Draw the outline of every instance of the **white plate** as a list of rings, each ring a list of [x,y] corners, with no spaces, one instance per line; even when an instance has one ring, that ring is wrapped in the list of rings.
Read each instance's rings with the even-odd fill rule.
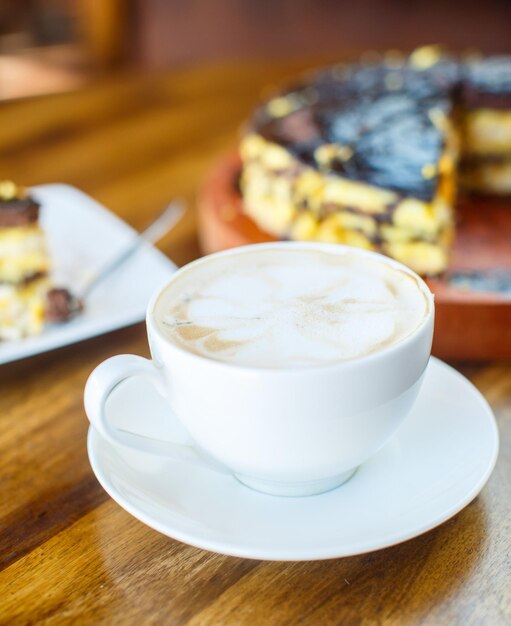
[[[252,491],[232,477],[183,463],[111,445],[90,428],[88,440],[89,460],[99,481],[112,498],[136,518],[164,534],[194,546],[229,555],[269,560],[308,560],[350,556],[387,547],[424,533],[452,517],[474,499],[491,475],[498,454],[498,432],[492,412],[485,400],[472,384],[452,368],[433,358],[428,367],[421,393],[410,415],[391,442],[359,469],[353,478],[344,485],[328,493],[304,498],[281,498]],[[134,424],[150,421],[150,436],[172,438],[166,405],[143,380],[130,380],[119,386],[108,408],[113,421],[127,429],[141,431]]]
[[[68,185],[52,184],[32,188],[31,193],[41,204],[41,221],[48,238],[53,267],[53,276],[57,285],[77,289],[96,269],[101,267],[127,245],[136,235],[136,231],[101,205],[82,192]],[[154,291],[170,278],[176,267],[168,258],[152,246],[148,245],[139,250],[134,256],[93,291],[87,301],[84,313],[68,323],[47,327],[41,335],[20,340],[0,342],[0,364],[30,356],[66,345],[144,320],[147,302]]]

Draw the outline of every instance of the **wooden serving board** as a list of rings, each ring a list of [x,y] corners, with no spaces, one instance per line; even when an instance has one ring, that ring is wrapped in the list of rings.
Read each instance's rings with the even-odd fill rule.
[[[458,222],[456,240],[448,272],[444,277],[427,281],[435,295],[436,309],[435,335],[433,349],[434,354],[445,359],[478,359],[511,357],[511,294],[497,291],[461,288],[454,286],[453,282],[461,273],[482,272],[483,279],[496,270],[511,281],[511,199],[468,198],[461,201],[457,209]],[[251,219],[242,212],[242,199],[237,189],[237,180],[240,168],[238,153],[232,153],[219,161],[206,178],[199,196],[199,235],[202,252],[209,253],[246,244],[274,241],[273,237],[260,230]]]

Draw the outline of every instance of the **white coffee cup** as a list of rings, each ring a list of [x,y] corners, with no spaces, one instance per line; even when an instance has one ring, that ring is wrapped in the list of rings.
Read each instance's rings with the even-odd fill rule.
[[[363,357],[318,367],[268,369],[243,366],[202,357],[184,349],[162,334],[155,319],[154,310],[161,291],[154,296],[148,306],[146,321],[152,360],[132,355],[115,356],[100,364],[90,375],[85,388],[85,406],[90,422],[104,438],[113,443],[202,465],[212,470],[232,473],[243,483],[257,490],[276,495],[302,496],[320,493],[340,485],[352,476],[357,467],[373,455],[390,439],[409,412],[418,393],[430,354],[434,321],[433,297],[425,283],[408,268],[379,254],[331,244],[286,242],[236,248],[200,259],[174,274],[170,282],[192,266],[197,267],[220,255],[227,256],[254,249],[290,250],[304,249],[369,257],[406,273],[414,278],[427,303],[424,319],[412,333],[401,341]],[[104,406],[117,383],[134,376],[149,376],[158,392],[167,397],[169,402],[169,419],[179,419],[192,438],[190,445],[159,441],[116,429],[109,420]]]

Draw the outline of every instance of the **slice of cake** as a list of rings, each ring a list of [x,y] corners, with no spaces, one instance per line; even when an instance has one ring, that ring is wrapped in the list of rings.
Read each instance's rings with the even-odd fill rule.
[[[453,231],[453,205],[456,186],[454,178],[458,156],[458,141],[451,122],[452,92],[458,80],[458,65],[431,47],[418,52],[407,59],[390,54],[383,61],[335,66],[278,95],[257,111],[241,144],[243,170],[240,182],[245,210],[263,230],[278,237],[343,243],[386,253],[425,275],[438,274],[446,268]]]
[[[461,173],[461,179],[466,188],[481,192],[499,194],[511,194],[511,56],[496,56],[478,59],[467,63],[462,67],[463,77],[461,88],[461,121],[460,128],[462,137],[464,157]]]
[[[39,223],[39,205],[24,189],[9,181],[2,181],[0,185],[0,340],[19,338],[24,336],[36,334],[40,331],[44,323],[46,298],[50,283],[48,277],[50,263],[44,233]]]

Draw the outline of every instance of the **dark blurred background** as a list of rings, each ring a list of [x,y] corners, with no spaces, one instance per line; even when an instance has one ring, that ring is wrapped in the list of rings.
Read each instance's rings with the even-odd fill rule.
[[[487,52],[511,52],[511,0],[246,0],[0,0],[0,98],[6,99],[47,92],[72,89],[100,75],[129,68],[152,69],[252,58],[331,58],[353,56],[364,50],[395,48],[406,50],[427,43],[441,43],[456,51],[475,48]]]

